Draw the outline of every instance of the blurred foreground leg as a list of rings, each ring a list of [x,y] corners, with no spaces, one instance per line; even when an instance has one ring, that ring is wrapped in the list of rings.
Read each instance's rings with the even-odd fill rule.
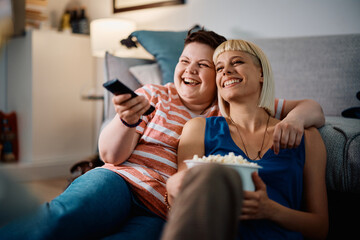
[[[185,239],[190,240],[200,239],[215,240],[224,240],[235,239],[237,230],[238,217],[240,217],[243,193],[241,180],[239,175],[235,170],[216,164],[207,164],[207,165],[195,167],[189,170],[185,176],[179,193],[169,214],[169,220],[165,227],[162,240],[181,240]]]

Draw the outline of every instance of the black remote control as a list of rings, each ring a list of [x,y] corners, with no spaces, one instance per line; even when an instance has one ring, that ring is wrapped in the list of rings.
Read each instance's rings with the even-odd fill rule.
[[[127,94],[131,94],[131,98],[138,96],[137,94],[121,82],[117,79],[114,79],[103,84],[103,88],[104,87],[109,91],[115,95]],[[152,113],[155,109],[151,104],[150,108],[142,115],[148,115]]]

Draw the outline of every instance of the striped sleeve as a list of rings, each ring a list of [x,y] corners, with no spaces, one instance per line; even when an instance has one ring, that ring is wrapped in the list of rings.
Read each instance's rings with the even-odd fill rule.
[[[138,95],[141,95],[146,97],[152,106],[156,106],[156,101],[157,99],[153,97],[153,89],[151,89],[151,85],[147,84],[140,88],[135,91]],[[145,116],[143,116],[141,117],[142,121],[136,128],[136,132],[142,135],[144,132],[145,128],[147,125],[151,120],[154,115],[154,111],[152,114]]]
[[[284,113],[285,99],[275,99],[275,118],[279,119],[279,121],[282,117]]]

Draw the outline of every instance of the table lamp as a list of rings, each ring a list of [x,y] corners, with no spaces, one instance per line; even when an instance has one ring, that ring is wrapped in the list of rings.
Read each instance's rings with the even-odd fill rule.
[[[126,38],[135,30],[136,26],[134,22],[127,20],[116,18],[106,18],[104,19],[99,19],[93,20],[90,24],[90,32],[92,52],[93,56],[100,57],[104,57],[106,51],[116,56],[126,57],[127,55],[131,55],[130,51],[126,47],[121,45],[120,42],[122,39]]]

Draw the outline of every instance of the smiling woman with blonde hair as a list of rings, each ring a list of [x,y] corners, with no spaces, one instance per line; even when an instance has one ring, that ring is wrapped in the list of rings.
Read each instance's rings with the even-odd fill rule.
[[[258,106],[266,109],[268,113],[274,116],[275,110],[274,108],[275,96],[274,82],[272,70],[270,63],[267,57],[261,49],[256,45],[250,42],[243,40],[229,40],[223,44],[216,49],[213,56],[213,61],[215,62],[220,54],[226,51],[242,51],[246,52],[250,54],[255,64],[261,67],[264,80],[262,84],[262,89],[260,97]],[[228,103],[224,102],[220,96],[219,99],[219,105],[221,112],[224,117],[228,117]]]
[[[326,237],[328,228],[327,198],[325,180],[326,154],[324,144],[318,131],[314,128],[307,129],[298,148],[283,149],[277,154],[271,149],[275,127],[279,120],[273,118],[274,84],[270,65],[264,53],[255,44],[242,40],[228,40],[220,45],[215,51],[213,59],[215,64],[218,98],[223,117],[195,118],[187,122],[183,129],[178,148],[178,163],[180,167],[186,159],[192,159],[194,155],[203,156],[220,155],[224,156],[231,152],[261,166],[258,173],[253,172],[252,177],[256,191],[242,191],[241,180],[234,169],[215,164],[194,167],[182,173],[184,177],[179,191],[175,199],[162,240],[199,239],[232,239],[236,236],[240,239],[296,239],[311,238],[322,239]]]

